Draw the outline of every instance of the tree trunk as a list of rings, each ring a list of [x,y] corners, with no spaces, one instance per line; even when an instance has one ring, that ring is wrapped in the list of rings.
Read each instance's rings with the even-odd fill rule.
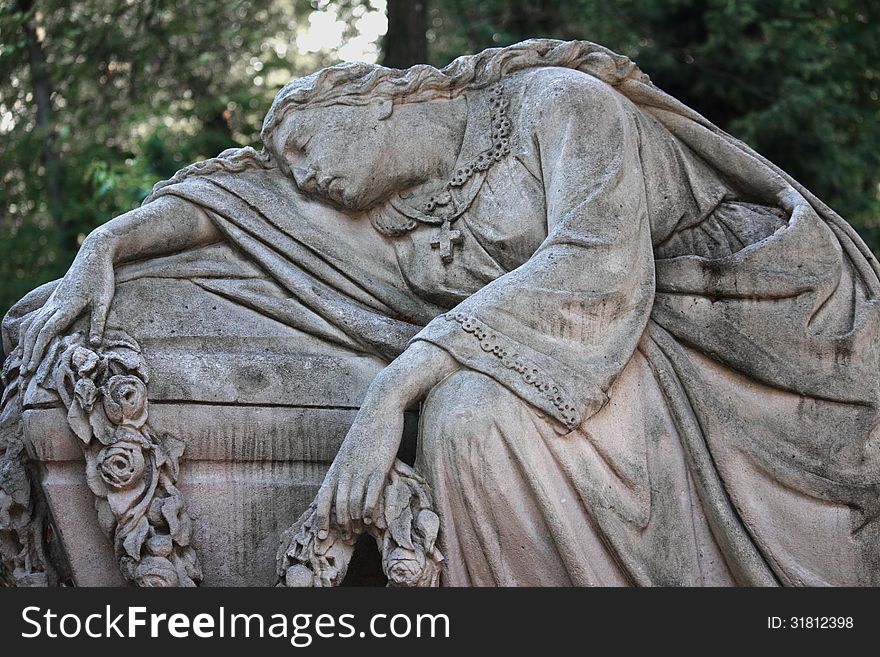
[[[427,30],[428,0],[387,0],[388,29],[382,44],[383,57],[381,63],[386,66],[394,68],[406,68],[418,63],[426,63],[428,55]]]
[[[24,26],[25,38],[31,83],[36,109],[36,126],[41,139],[41,160],[44,167],[49,210],[56,226],[59,242],[63,250],[76,249],[75,236],[68,235],[68,231],[65,225],[59,159],[54,147],[55,131],[55,121],[51,98],[52,90],[46,55],[37,27],[36,16],[30,16]],[[26,14],[32,11],[35,0],[18,0],[17,5],[18,10]]]

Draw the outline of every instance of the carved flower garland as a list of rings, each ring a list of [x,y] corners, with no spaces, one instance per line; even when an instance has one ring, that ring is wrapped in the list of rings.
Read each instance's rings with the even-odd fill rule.
[[[380,502],[381,506],[372,525],[358,525],[353,535],[344,535],[334,523],[335,513],[330,514],[331,522],[330,531],[325,539],[318,538],[314,503],[282,536],[277,559],[278,586],[295,587],[326,587],[339,585],[344,578],[359,534],[368,533],[376,540],[382,556],[382,566],[391,587],[438,587],[443,555],[436,546],[440,523],[439,518],[432,508],[432,500],[427,482],[410,467],[397,460],[389,473]]]
[[[56,392],[66,408],[69,427],[81,442],[86,464],[86,480],[94,495],[100,527],[112,540],[122,574],[134,585],[155,587],[196,586],[202,579],[200,563],[191,543],[192,523],[176,484],[184,442],[168,434],[157,434],[148,424],[149,404],[147,393],[148,370],[139,346],[127,333],[108,329],[99,348],[89,347],[83,334],[78,333],[54,340],[34,377],[37,385]],[[353,534],[344,534],[333,524],[326,539],[318,539],[314,504],[283,534],[277,562],[280,586],[337,586],[344,578],[359,534],[368,533],[378,542],[389,586],[404,587],[438,586],[443,556],[436,544],[440,527],[427,482],[410,467],[397,460],[389,473],[374,525],[356,527]]]
[[[103,530],[112,537],[122,573],[131,582],[139,586],[194,586],[203,578],[198,558],[191,545],[192,523],[185,509],[181,493],[175,486],[179,472],[179,461],[184,449],[184,442],[167,434],[158,435],[147,423],[149,406],[146,387],[149,377],[145,361],[137,343],[123,332],[108,330],[100,347],[92,349],[80,333],[56,339],[36,375],[38,384],[57,393],[66,407],[69,426],[82,442],[88,485],[95,495],[99,521]]]

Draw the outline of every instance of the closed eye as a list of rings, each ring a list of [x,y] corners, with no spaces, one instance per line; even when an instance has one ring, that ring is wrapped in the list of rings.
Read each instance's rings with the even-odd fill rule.
[[[298,151],[304,154],[306,153],[306,149],[314,134],[310,134],[305,140],[300,143],[295,139],[291,138],[288,143],[289,146]]]

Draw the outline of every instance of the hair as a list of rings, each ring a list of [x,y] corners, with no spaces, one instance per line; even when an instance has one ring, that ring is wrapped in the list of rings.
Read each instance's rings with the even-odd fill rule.
[[[488,87],[511,73],[536,67],[561,67],[583,71],[615,87],[632,78],[651,86],[650,80],[630,59],[591,42],[547,39],[531,39],[507,47],[487,49],[477,54],[459,57],[442,69],[426,65],[417,65],[407,69],[394,69],[367,63],[343,63],[323,69],[311,75],[290,81],[276,96],[264,120],[261,135],[265,151],[257,152],[250,148],[228,150],[215,157],[183,168],[170,179],[156,184],[144,204],[154,200],[164,189],[193,176],[212,174],[219,171],[238,172],[252,168],[275,168],[280,160],[273,151],[272,135],[288,114],[295,109],[322,107],[336,104],[365,105],[378,100],[390,100],[396,104],[426,101],[444,97],[453,98],[468,90]]]
[[[365,63],[345,63],[326,68],[306,77],[293,80],[278,93],[264,120],[261,136],[265,147],[271,151],[272,134],[292,110],[326,106],[335,104],[364,105],[379,99],[390,100],[396,104],[425,101],[443,97],[452,98],[470,89],[479,89],[492,85],[504,76],[521,70],[538,67],[563,67],[584,71],[614,86],[634,77],[648,84],[648,77],[629,59],[591,42],[544,39],[531,39],[507,47],[487,49],[477,54],[459,57],[441,70],[425,64],[401,70]]]

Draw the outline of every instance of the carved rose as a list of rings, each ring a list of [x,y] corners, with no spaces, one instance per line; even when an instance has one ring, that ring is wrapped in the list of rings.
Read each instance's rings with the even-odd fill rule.
[[[147,550],[152,555],[162,557],[167,557],[173,552],[173,542],[170,536],[163,534],[157,534],[149,539],[147,542]]]
[[[407,587],[418,586],[425,575],[425,567],[427,563],[423,552],[397,547],[387,556],[387,575],[390,586]]]
[[[285,585],[288,587],[312,587],[314,584],[314,577],[312,572],[307,566],[300,564],[295,564],[287,569],[285,576]]]
[[[93,405],[97,398],[97,389],[93,381],[89,378],[84,378],[79,379],[76,383],[74,392],[82,408],[87,411],[91,411]]]
[[[84,347],[76,347],[71,357],[72,364],[76,367],[79,375],[84,376],[95,369],[99,362],[99,356],[93,351]]]
[[[103,402],[104,409],[109,420],[114,423],[139,428],[145,423],[147,415],[147,397],[146,386],[140,378],[130,375],[113,375],[105,385],[105,394]]]
[[[138,565],[135,572],[135,581],[138,586],[143,587],[177,587],[179,582],[178,574],[174,566],[168,559],[160,557],[145,557]]]
[[[146,467],[146,463],[141,445],[131,441],[121,441],[102,449],[98,456],[98,469],[104,482],[115,489],[122,489],[129,488],[141,480]]]

